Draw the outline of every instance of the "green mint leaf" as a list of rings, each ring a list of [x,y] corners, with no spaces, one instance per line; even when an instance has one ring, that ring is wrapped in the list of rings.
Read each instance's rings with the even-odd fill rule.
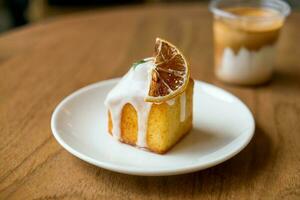
[[[143,60],[138,61],[134,63],[133,64],[132,66],[134,69],[139,65],[143,63],[147,62],[147,61],[143,59]]]

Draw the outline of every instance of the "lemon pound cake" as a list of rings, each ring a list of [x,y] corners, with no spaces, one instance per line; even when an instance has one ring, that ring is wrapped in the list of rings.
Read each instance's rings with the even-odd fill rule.
[[[108,109],[108,131],[114,138],[124,143],[146,149],[161,154],[165,153],[179,141],[183,136],[187,134],[192,127],[193,109],[193,90],[194,82],[190,77],[189,67],[182,53],[172,44],[157,37],[156,41],[154,57],[147,58],[135,63],[127,73],[109,93],[106,98],[105,103]]]

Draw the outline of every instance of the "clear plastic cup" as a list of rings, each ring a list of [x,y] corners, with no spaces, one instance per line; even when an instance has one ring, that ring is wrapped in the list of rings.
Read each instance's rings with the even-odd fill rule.
[[[278,38],[286,17],[290,12],[290,6],[282,0],[213,0],[210,5],[210,9],[214,16],[213,28],[214,30],[214,70],[216,75],[220,80],[234,84],[251,85],[260,84],[269,80],[272,75],[276,53],[276,45]]]

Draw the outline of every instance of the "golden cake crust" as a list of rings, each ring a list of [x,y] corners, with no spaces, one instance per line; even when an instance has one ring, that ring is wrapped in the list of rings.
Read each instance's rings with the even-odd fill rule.
[[[175,99],[175,103],[172,105],[167,104],[166,102],[159,104],[153,104],[150,110],[148,119],[147,138],[147,149],[156,153],[163,154],[169,150],[187,134],[191,130],[192,126],[192,122],[193,116],[192,117],[193,101],[193,91],[194,81],[190,79],[187,87],[185,92],[186,98],[186,116],[184,121],[180,123],[180,98],[182,94],[178,95]],[[131,104],[128,103],[124,105],[121,114],[121,122],[120,126],[121,132],[121,136],[120,141],[124,143],[136,146],[137,139],[138,125],[137,113],[135,109]],[[108,112],[108,130],[110,134],[112,134],[113,124],[110,112]]]

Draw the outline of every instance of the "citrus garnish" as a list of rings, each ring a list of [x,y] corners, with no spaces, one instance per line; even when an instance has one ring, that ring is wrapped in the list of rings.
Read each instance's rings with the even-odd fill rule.
[[[156,39],[154,60],[155,66],[152,70],[150,84],[148,94],[145,99],[145,101],[150,102],[163,102],[175,97],[183,92],[188,84],[190,74],[188,65],[184,57],[180,51],[172,44],[162,39],[158,38]]]

